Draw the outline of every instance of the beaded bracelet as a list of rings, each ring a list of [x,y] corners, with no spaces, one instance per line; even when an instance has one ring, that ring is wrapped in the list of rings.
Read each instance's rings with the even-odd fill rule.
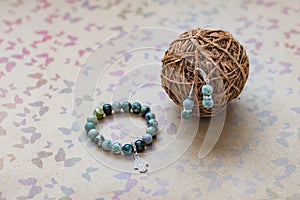
[[[131,155],[132,153],[134,156],[134,169],[139,171],[141,173],[145,173],[147,170],[148,163],[141,158],[138,153],[144,151],[147,145],[151,145],[153,138],[157,134],[158,130],[158,123],[155,118],[155,114],[151,112],[150,107],[145,105],[143,107],[139,102],[135,102],[132,104],[127,101],[123,102],[124,103],[115,102],[111,105],[106,103],[102,107],[96,107],[92,115],[87,117],[87,122],[84,127],[86,131],[88,136],[93,142],[106,151],[111,151],[115,154]],[[108,140],[103,137],[96,128],[99,122],[107,116],[111,115],[113,113],[127,112],[127,113],[131,112],[135,114],[138,114],[145,118],[147,122],[147,127],[146,132],[142,137],[142,138],[130,143],[125,144],[122,146],[120,142]]]

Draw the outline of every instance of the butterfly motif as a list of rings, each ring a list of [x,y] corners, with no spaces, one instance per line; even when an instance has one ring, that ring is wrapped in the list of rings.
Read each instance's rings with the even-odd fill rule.
[[[70,93],[73,91],[72,87],[73,89],[74,83],[74,82],[66,80],[63,80],[64,84],[68,87],[62,89],[59,93]]]
[[[24,49],[23,47],[22,52],[21,54],[15,54],[10,57],[14,57],[12,58],[20,59],[18,60],[25,58],[23,57],[30,54],[30,53],[25,47]]]
[[[12,109],[16,108],[16,105],[19,104],[23,103],[23,99],[21,99],[19,95],[15,95],[14,100],[14,102],[12,103],[8,103],[2,104],[2,106]]]
[[[74,36],[68,35],[67,37],[69,40],[70,41],[66,43],[65,42],[64,47],[70,46],[74,46],[75,45],[78,38]]]
[[[83,8],[87,8],[89,10],[94,10],[100,8],[100,6],[95,5],[91,5],[90,1],[87,0],[83,2],[82,6]]]
[[[32,44],[29,46],[36,48],[37,48],[37,46],[38,44],[47,42],[47,41],[52,39],[52,35],[51,37],[48,33],[48,31],[43,30],[41,31],[37,31],[34,33],[43,37],[39,40],[34,40]]]
[[[13,123],[16,127],[25,126],[26,124],[26,119],[24,119],[19,122],[14,121]]]
[[[51,156],[54,154],[51,152],[44,151],[40,151],[36,153],[38,154],[37,155],[38,157],[32,159],[32,164],[33,164],[39,168],[42,168],[43,167],[43,163],[42,158],[46,158]]]
[[[91,179],[91,175],[90,174],[95,172],[99,169],[97,168],[90,167],[86,169],[86,170],[82,175],[82,177],[88,181],[92,180]]]
[[[45,187],[49,188],[53,188],[56,184],[57,185],[58,182],[53,178],[52,177],[51,182],[50,184],[46,184]]]
[[[29,105],[34,107],[38,107],[40,108],[39,111],[39,115],[42,116],[47,112],[49,111],[49,107],[47,106],[43,106],[44,102],[40,101],[35,101],[37,102],[30,103]]]
[[[63,107],[61,107],[61,112],[60,110],[59,114],[66,114],[67,108]]]
[[[4,119],[8,116],[8,113],[4,111],[1,111],[0,114],[0,125]]]
[[[38,54],[37,57],[40,58],[41,58],[45,59],[44,64],[46,66],[47,66],[52,62],[54,61],[54,58],[50,57],[48,53],[41,53],[43,54]]]
[[[70,13],[68,12],[63,16],[63,20],[66,20],[72,23],[74,23],[78,22],[82,20],[82,17],[71,17]]]
[[[80,157],[76,157],[66,158],[66,154],[64,149],[63,148],[59,148],[58,152],[55,154],[54,158],[56,162],[63,162],[65,167],[71,167],[75,165],[76,163],[81,161],[82,159]]]
[[[104,26],[99,26],[93,23],[89,23],[84,29],[89,32],[93,31],[91,30],[94,29],[101,30],[106,27]]]

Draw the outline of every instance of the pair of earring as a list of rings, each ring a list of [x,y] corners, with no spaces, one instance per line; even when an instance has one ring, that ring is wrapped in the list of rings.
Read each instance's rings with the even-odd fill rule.
[[[201,91],[203,95],[202,102],[202,106],[207,109],[209,109],[213,107],[214,103],[212,98],[213,88],[210,84],[210,80],[207,77],[206,73],[200,68],[195,68],[194,72],[197,70],[201,73],[203,78],[205,82],[205,85],[202,86]],[[192,98],[192,95],[194,87],[194,80],[193,82],[188,96],[183,102],[183,111],[181,112],[181,116],[185,119],[190,119],[192,116],[192,110],[194,106],[194,102]]]

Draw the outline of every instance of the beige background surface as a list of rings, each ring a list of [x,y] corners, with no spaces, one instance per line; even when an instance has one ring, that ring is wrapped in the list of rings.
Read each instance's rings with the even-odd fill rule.
[[[300,62],[300,1],[262,1],[258,0],[236,1],[170,1],[166,0],[144,1],[46,1],[0,1],[0,156],[0,199],[183,199],[300,199],[299,145],[300,137],[299,117],[300,73],[298,66]],[[246,47],[250,60],[250,75],[246,86],[239,99],[229,104],[225,124],[220,139],[210,154],[204,159],[198,159],[199,150],[209,124],[209,119],[193,119],[184,125],[180,117],[180,108],[175,106],[164,93],[159,84],[159,64],[165,48],[172,40],[172,35],[161,34],[167,38],[154,51],[142,48],[138,51],[131,51],[135,45],[153,44],[162,40],[152,40],[155,36],[145,32],[143,41],[133,37],[127,41],[121,33],[143,27],[165,28],[180,33],[190,28],[211,27],[227,30]],[[159,118],[161,130],[153,147],[142,156],[153,160],[148,173],[141,175],[129,169],[133,160],[114,156],[94,147],[83,133],[83,115],[91,112],[94,105],[116,99],[123,100],[127,98],[151,105]],[[130,117],[104,123],[102,129],[107,138],[124,141],[139,135],[144,125],[141,120]],[[110,47],[101,49],[107,52],[89,69],[86,64],[93,49],[101,42]],[[115,59],[114,63],[108,66],[105,59]],[[126,128],[133,131],[131,136],[124,134]],[[115,43],[108,43],[110,37],[115,37]],[[156,154],[161,149],[167,150],[163,153]],[[103,77],[96,74],[104,71]],[[77,88],[87,88],[83,92]],[[160,164],[161,170],[155,170]]]

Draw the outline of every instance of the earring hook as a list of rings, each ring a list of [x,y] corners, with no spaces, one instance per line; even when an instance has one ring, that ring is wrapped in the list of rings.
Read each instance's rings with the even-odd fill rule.
[[[196,70],[197,71],[201,72],[203,78],[206,84],[209,84],[210,82],[208,78],[206,73],[205,73],[203,69],[199,68],[195,68],[194,70],[194,74]]]
[[[206,84],[210,84],[210,80],[207,78],[207,74],[205,73],[203,69],[199,68],[195,68],[194,70],[194,74],[196,71],[199,71],[201,74]],[[188,97],[189,98],[191,99],[192,98],[192,94],[194,86],[194,82],[193,80],[192,84]],[[202,80],[198,77],[198,78],[200,81]]]

